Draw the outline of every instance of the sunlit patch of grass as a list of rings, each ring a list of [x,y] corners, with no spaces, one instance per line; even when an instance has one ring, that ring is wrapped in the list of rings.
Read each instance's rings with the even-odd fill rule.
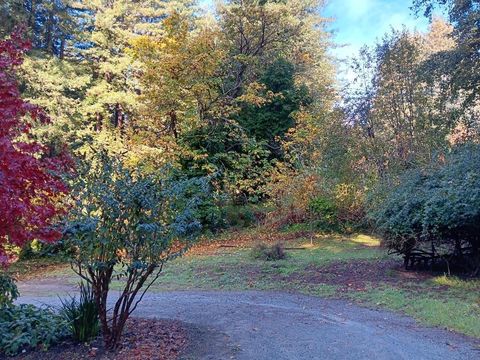
[[[364,248],[359,248],[356,244],[346,240],[322,240],[319,245],[310,252],[306,252],[304,257],[310,257],[312,263],[319,265],[326,264],[333,261],[362,260],[369,259],[379,259],[385,257],[385,253],[382,249]],[[298,255],[302,258],[302,253]]]
[[[367,246],[372,247],[376,247],[380,246],[381,241],[377,238],[369,235],[362,234],[358,234],[350,237],[349,236],[349,240],[355,243],[358,243]]]
[[[232,249],[228,248],[219,250],[215,255],[194,255],[172,261],[166,265],[164,271],[159,280],[152,288],[153,291],[159,291],[181,289],[249,289],[253,288],[295,290],[297,285],[281,280],[294,273],[301,272],[311,266],[321,266],[337,261],[362,260],[375,260],[384,258],[386,254],[383,250],[370,247],[364,247],[343,237],[334,238],[330,237],[322,237],[313,239],[313,245],[309,246],[310,242],[304,238],[291,241],[285,246],[290,247],[298,247],[303,249],[287,250],[287,259],[276,261],[264,261],[251,258],[249,249]]]
[[[476,279],[468,279],[468,280],[460,278],[453,276],[442,275],[444,276],[439,276],[432,279],[433,284],[441,286],[446,286],[453,289],[466,290],[480,290],[480,280]]]

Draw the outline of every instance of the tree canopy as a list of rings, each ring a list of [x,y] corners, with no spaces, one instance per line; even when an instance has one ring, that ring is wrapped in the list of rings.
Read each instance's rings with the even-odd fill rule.
[[[8,246],[22,246],[35,238],[45,241],[53,241],[61,237],[61,232],[54,227],[55,217],[62,213],[61,205],[57,203],[58,198],[67,193],[67,187],[60,177],[61,173],[67,163],[65,158],[51,156],[49,148],[36,141],[27,139],[35,122],[49,122],[48,118],[42,109],[23,100],[15,77],[17,68],[21,65],[24,52],[29,48],[29,42],[23,38],[21,32],[14,32],[10,39],[0,42],[0,176],[1,183],[0,190],[0,203],[2,208],[0,220],[0,264],[4,265],[9,259]]]

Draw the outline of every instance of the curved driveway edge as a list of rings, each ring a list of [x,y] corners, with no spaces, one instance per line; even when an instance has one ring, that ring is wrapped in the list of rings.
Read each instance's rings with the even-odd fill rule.
[[[355,359],[457,359],[461,360],[480,359],[480,349],[478,341],[445,330],[418,325],[413,319],[386,311],[373,310],[357,306],[341,300],[329,300],[308,296],[276,292],[240,291],[231,292],[209,291],[180,291],[147,294],[135,312],[135,316],[175,319],[186,322],[193,340],[184,359],[239,359],[258,360]],[[29,296],[20,298],[18,302],[58,305],[58,299],[51,297],[36,298]]]

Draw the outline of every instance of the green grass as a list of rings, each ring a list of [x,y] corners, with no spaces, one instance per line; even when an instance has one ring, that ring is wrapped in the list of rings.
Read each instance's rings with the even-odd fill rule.
[[[378,260],[386,257],[385,252],[371,244],[378,244],[378,240],[368,237],[335,238],[319,236],[313,239],[313,246],[309,239],[299,239],[288,243],[287,247],[304,247],[304,250],[287,250],[287,259],[276,261],[265,261],[253,259],[249,250],[222,250],[215,255],[201,256],[188,256],[168,263],[158,282],[151,287],[153,291],[180,289],[284,289],[287,284],[287,289],[298,290],[298,285],[287,283],[277,279],[302,271],[311,266],[323,266],[335,261],[364,260]],[[368,239],[370,247],[364,245]]]
[[[378,239],[366,235],[338,236],[327,236],[319,234],[289,241],[284,245],[295,248],[301,246],[304,250],[287,250],[287,259],[276,261],[257,260],[252,257],[250,249],[220,248],[212,255],[190,255],[167,263],[159,279],[150,289],[155,292],[178,290],[200,289],[207,290],[264,290],[297,292],[316,296],[336,298],[346,298],[368,306],[375,306],[405,313],[428,325],[444,327],[472,336],[480,338],[480,280],[468,281],[458,278],[441,276],[432,278],[407,280],[400,281],[398,273],[393,269],[385,269],[385,282],[375,283],[367,282],[364,291],[344,289],[344,284],[332,283],[327,276],[322,279],[322,283],[311,282],[308,276],[322,271],[325,266],[340,262],[350,264],[354,261],[362,260],[359,266],[366,266],[380,260],[390,258],[384,250],[380,248]],[[79,280],[68,266],[59,266],[46,267],[48,275],[61,283],[77,284]],[[12,269],[21,273],[35,271],[35,261],[30,262],[15,264]],[[112,288],[118,289],[123,285],[118,281],[113,281]],[[255,239],[255,230],[249,229],[247,233]],[[223,235],[223,239],[228,242],[228,235]]]
[[[349,297],[354,300],[358,300],[368,304],[402,312],[413,317],[418,320],[429,325],[443,327],[463,333],[472,336],[480,338],[480,300],[478,289],[474,292],[459,297],[458,294],[449,292],[440,292],[430,289],[425,289],[420,292],[414,292],[399,288],[384,285],[377,288],[371,288],[365,292],[350,293]]]
[[[14,263],[8,268],[8,272],[14,277],[18,279],[28,278],[47,273],[50,277],[57,273],[65,275],[68,269],[70,270],[66,262],[65,258],[59,257],[45,257],[43,258],[35,258]]]

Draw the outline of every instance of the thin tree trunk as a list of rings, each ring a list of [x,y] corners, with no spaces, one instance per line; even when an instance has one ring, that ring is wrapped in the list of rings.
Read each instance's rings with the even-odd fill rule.
[[[95,130],[96,132],[100,132],[102,129],[102,115],[99,113],[97,113],[96,116]]]
[[[48,53],[50,50],[52,54],[54,53],[53,48],[53,14],[50,10],[45,30],[45,49]]]
[[[123,128],[123,112],[121,104],[117,103],[115,106],[115,124],[114,124],[116,128]]]
[[[59,52],[59,57],[60,59],[64,59],[65,42],[65,36],[63,33],[61,37],[61,42]]]
[[[179,138],[178,137],[178,128],[177,130],[178,123],[178,119],[175,110],[171,110],[169,113],[170,121],[169,127],[175,139]]]

